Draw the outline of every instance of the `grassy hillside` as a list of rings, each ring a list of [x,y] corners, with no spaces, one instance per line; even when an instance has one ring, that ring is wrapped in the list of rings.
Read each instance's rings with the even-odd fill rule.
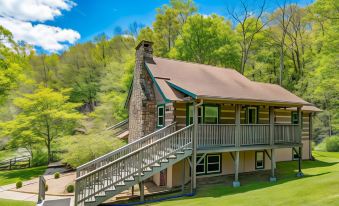
[[[216,185],[200,187],[195,197],[184,198],[172,200],[154,204],[161,206],[171,206],[182,205],[189,206],[202,205],[206,206],[219,205],[256,205],[283,205],[294,206],[305,205],[309,206],[314,205],[339,205],[339,153],[321,152],[314,152],[317,161],[304,161],[303,165],[305,177],[300,179],[295,177],[297,167],[296,162],[282,162],[277,164],[278,174],[278,179],[277,183],[261,182],[252,182],[237,188],[233,188],[229,186],[221,185]]]

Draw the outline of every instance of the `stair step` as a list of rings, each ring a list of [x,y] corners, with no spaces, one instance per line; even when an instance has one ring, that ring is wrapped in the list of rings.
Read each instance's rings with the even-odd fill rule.
[[[153,170],[149,167],[148,167],[144,169],[143,172],[151,172]]]
[[[111,187],[106,189],[105,192],[114,191],[117,189],[113,186]]]
[[[164,163],[168,163],[170,161],[167,159],[163,159],[159,162]]]
[[[176,159],[176,155],[171,155],[167,157],[169,158],[167,159]]]
[[[155,163],[150,166],[152,167],[158,167],[162,166],[158,163]]]

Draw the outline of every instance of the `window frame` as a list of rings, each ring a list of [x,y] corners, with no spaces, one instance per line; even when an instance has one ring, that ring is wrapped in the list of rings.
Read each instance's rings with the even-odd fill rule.
[[[205,162],[206,160],[206,167],[205,165],[206,174],[216,174],[221,173],[221,167],[222,169],[221,165],[222,163],[221,158],[221,154],[208,154],[210,155],[206,155],[205,160],[206,158]],[[218,163],[218,171],[209,171],[208,168],[209,164],[217,164],[215,163],[209,163],[208,161],[208,157],[212,157],[210,156],[217,156],[219,160]]]
[[[297,111],[292,111],[291,114],[291,124],[299,124],[299,116]],[[294,118],[294,117],[296,116],[296,122]]]
[[[161,104],[157,105],[157,128],[161,128],[165,126],[165,104]],[[163,110],[163,114],[164,115],[160,116],[159,115],[159,109],[162,108]],[[160,123],[159,121],[160,117],[164,118],[163,119],[163,120],[162,124],[158,124]]]
[[[263,151],[255,151],[255,169],[258,170],[264,170],[265,168],[265,152]],[[258,160],[258,155],[256,154],[261,153],[263,154],[263,158],[262,162],[263,160],[263,165],[260,167],[259,168],[257,164]]]
[[[199,165],[203,165],[204,167],[204,172],[196,172],[196,175],[199,176],[215,174],[219,174],[222,173],[222,154],[220,153],[212,153],[210,154],[206,154]],[[207,165],[208,156],[219,156],[219,171],[216,171],[208,172],[208,163]],[[204,155],[197,155],[197,157],[196,161],[197,161]],[[191,159],[192,161],[192,157],[191,155]],[[198,166],[198,164],[195,165]],[[191,175],[191,172],[190,173]]]
[[[197,155],[196,164],[196,166],[201,165],[203,165],[204,171],[202,172],[198,172],[196,169],[196,174],[198,175],[202,175],[206,174],[206,158],[207,154],[202,160],[201,163],[198,164],[198,160],[204,155]]]
[[[294,150],[292,147],[292,160],[295,161],[295,160],[299,160],[299,154],[295,151],[295,147]],[[295,155],[297,155],[297,156],[295,159]]]
[[[259,111],[258,107],[253,106],[250,106],[246,107],[246,124],[258,124],[259,120],[258,122],[259,114],[258,116],[259,112]],[[249,123],[250,119],[249,118],[249,110],[255,110],[254,115],[255,113],[255,123]]]
[[[219,124],[220,120],[220,105],[218,104],[204,104],[200,107],[199,107],[200,115],[198,115],[198,124],[205,124],[205,108],[208,107],[216,107],[217,109],[217,123],[214,124]],[[192,119],[192,123],[190,119],[192,118],[190,115],[190,108],[193,108],[193,104],[191,103],[187,103],[186,108],[186,126],[193,124],[193,120]],[[211,122],[210,124],[212,124]],[[193,112],[194,114],[194,111]]]

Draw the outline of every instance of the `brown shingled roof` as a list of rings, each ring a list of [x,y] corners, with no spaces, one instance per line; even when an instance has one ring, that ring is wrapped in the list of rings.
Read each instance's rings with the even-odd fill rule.
[[[167,99],[174,101],[182,100],[185,96],[179,92],[185,93],[194,98],[206,98],[246,101],[265,102],[282,103],[298,105],[312,105],[278,85],[255,82],[248,79],[233,69],[221,68],[213,66],[168,59],[163,58],[153,57],[154,62],[150,62],[146,63],[149,70]]]

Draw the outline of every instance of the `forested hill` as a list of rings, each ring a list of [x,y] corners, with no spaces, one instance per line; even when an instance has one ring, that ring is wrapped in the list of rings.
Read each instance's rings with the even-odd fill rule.
[[[101,34],[89,42],[76,44],[60,54],[36,54],[32,48],[22,43],[14,42],[11,34],[6,28],[0,27],[0,107],[3,136],[33,151],[36,144],[42,143],[48,145],[43,139],[50,139],[51,143],[57,142],[57,139],[66,135],[74,135],[74,130],[89,134],[97,135],[99,131],[127,117],[124,103],[132,77],[134,65],[134,48],[140,40],[154,41],[154,55],[188,61],[233,68],[253,80],[278,84],[309,101],[325,111],[315,117],[315,137],[339,133],[339,2],[335,0],[318,0],[304,8],[294,4],[280,4],[274,12],[267,12],[263,1],[259,1],[256,8],[251,8],[245,3],[239,8],[225,10],[228,18],[214,14],[208,16],[201,14],[192,0],[171,0],[169,4],[158,8],[155,20],[150,27],[131,26],[130,30],[112,37]],[[44,122],[46,116],[36,115],[51,106],[39,108],[50,98],[50,102],[60,102],[52,105],[57,110],[63,108],[64,115],[70,114],[69,119],[48,119],[57,124],[56,133],[47,136],[40,130],[45,130],[46,126],[34,132],[30,127],[38,121]],[[30,122],[27,125],[17,128],[23,122]],[[73,112],[79,112],[79,117]]]

